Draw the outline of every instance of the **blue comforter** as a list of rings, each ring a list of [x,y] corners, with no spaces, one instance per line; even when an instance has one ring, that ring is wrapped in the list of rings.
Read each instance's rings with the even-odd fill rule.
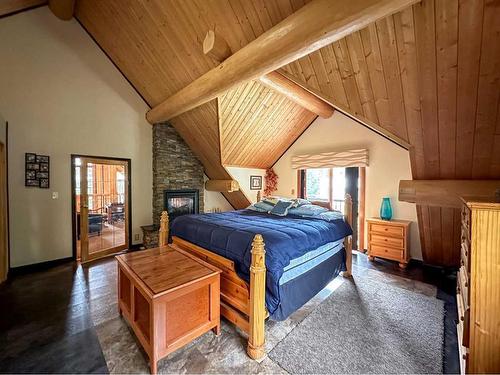
[[[280,304],[279,282],[285,267],[289,265],[290,261],[300,257],[306,253],[330,242],[336,241],[352,234],[352,230],[349,225],[342,220],[326,221],[314,218],[306,218],[290,215],[284,217],[247,210],[240,210],[230,212],[180,216],[173,221],[171,229],[172,236],[176,236],[216,253],[235,262],[236,270],[244,280],[249,281],[249,269],[251,262],[251,244],[255,234],[262,234],[265,243],[267,276],[266,283],[266,304],[271,317]]]

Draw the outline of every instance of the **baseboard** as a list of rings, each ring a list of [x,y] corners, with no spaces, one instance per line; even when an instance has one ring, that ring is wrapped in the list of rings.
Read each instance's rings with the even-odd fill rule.
[[[8,273],[8,277],[9,277],[27,274],[35,272],[43,271],[54,267],[63,264],[74,261],[73,257],[64,258],[53,260],[47,261],[33,264],[10,268]]]

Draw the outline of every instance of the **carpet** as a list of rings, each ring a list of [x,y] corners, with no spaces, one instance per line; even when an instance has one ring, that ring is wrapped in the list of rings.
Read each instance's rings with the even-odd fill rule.
[[[320,373],[442,373],[443,363],[442,355],[444,324],[444,305],[441,300],[399,287],[389,282],[378,272],[365,272],[344,283],[272,349],[268,356],[288,372],[293,374]]]

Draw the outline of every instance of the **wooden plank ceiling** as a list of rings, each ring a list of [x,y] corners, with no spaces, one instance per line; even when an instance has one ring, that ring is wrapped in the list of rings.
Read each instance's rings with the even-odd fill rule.
[[[219,99],[219,116],[221,129],[222,161],[224,165],[241,165],[249,167],[266,168],[272,165],[317,116],[270,89],[255,81],[252,81],[228,92]]]
[[[424,0],[420,3],[389,17],[284,67],[283,71],[345,112],[365,123],[377,126],[409,143],[413,177],[417,179],[441,179],[500,178],[500,9],[500,0]],[[145,2],[114,0],[79,0],[75,15],[152,107],[218,64],[202,53],[201,44],[207,30],[213,28],[224,37],[233,53],[304,5],[304,0],[152,0]],[[254,81],[226,93],[215,101],[175,118],[172,123],[203,163],[208,176],[212,178],[227,176],[222,164],[269,167],[316,117]],[[456,265],[459,258],[458,211],[451,209],[417,206],[424,259],[429,264]]]

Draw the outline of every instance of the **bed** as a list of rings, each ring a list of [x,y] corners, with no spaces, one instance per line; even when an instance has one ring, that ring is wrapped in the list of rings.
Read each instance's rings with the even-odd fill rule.
[[[243,210],[221,213],[180,216],[172,224],[171,229],[172,246],[185,250],[222,269],[221,280],[221,314],[249,335],[247,351],[250,357],[257,359],[263,356],[265,339],[264,326],[266,317],[277,320],[283,320],[309,300],[322,289],[342,271],[345,278],[351,275],[351,246],[352,200],[347,194],[344,206],[344,218],[332,221],[288,215],[283,217],[249,210]],[[161,219],[160,232],[160,246],[166,246],[169,235],[168,213],[164,212]]]

